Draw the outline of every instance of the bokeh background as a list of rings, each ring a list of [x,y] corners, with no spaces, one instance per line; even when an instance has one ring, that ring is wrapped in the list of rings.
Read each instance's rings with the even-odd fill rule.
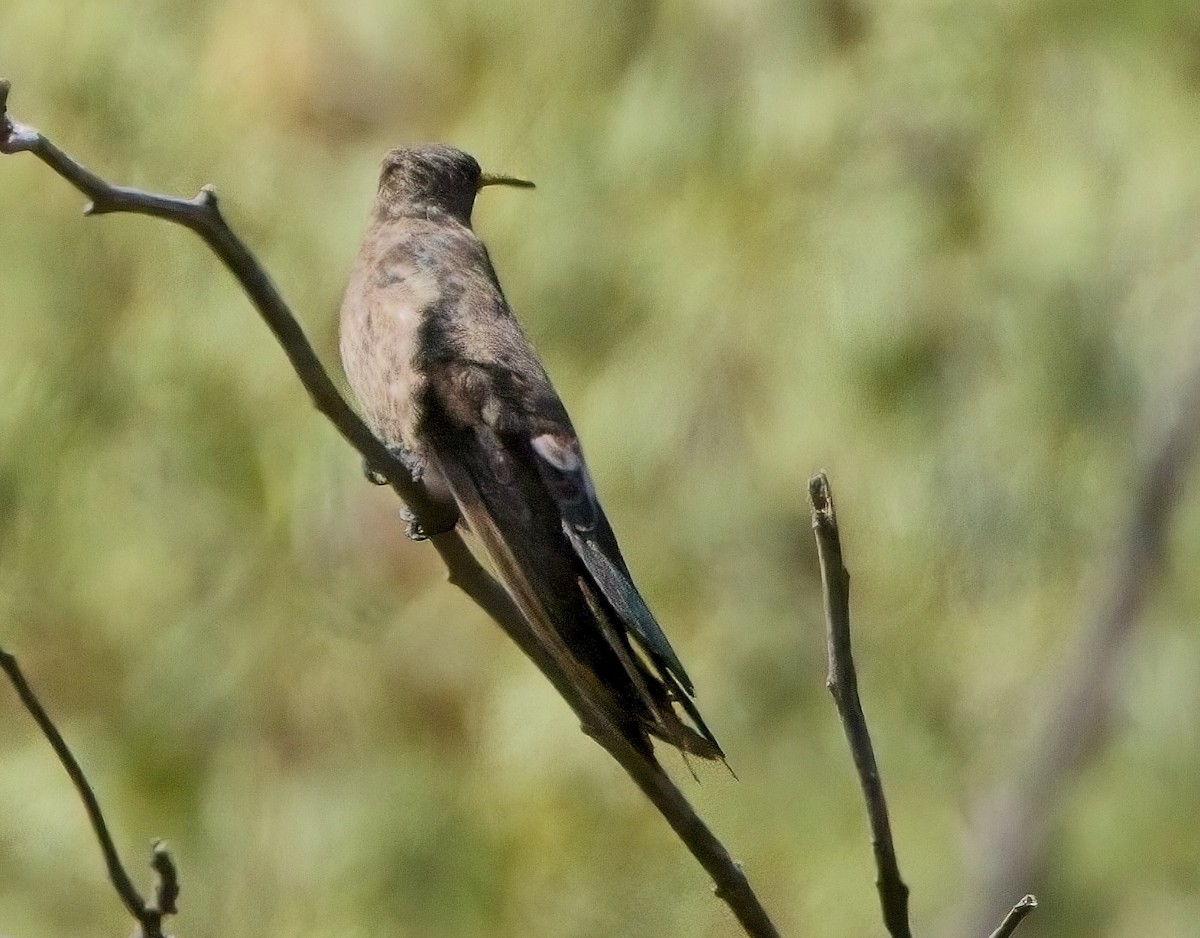
[[[918,930],[928,934],[977,889],[980,798],[1020,770],[1094,598],[1103,591],[1142,463],[1200,349],[1200,10],[1192,0],[1095,4],[1069,0],[716,0],[681,2],[0,0],[0,73],[15,83],[10,108],[110,180],[185,195],[214,182],[229,218],[267,265],[330,366],[336,370],[336,308],[386,148],[431,139],[460,145],[489,168],[535,178],[536,192],[488,190],[475,215],[508,291],[572,412],[629,561],[699,686],[700,702],[739,776],[667,762],[748,872],[786,935],[882,935],[862,806],[840,728],[826,695],[819,585],[804,495],[807,476],[824,467],[833,479],[851,569],[859,666]],[[130,865],[140,870],[152,836],[168,838],[183,869],[181,935],[615,936],[740,934],[693,860],[501,632],[448,583],[431,548],[405,541],[393,496],[364,482],[356,457],[312,408],[272,339],[218,263],[190,233],[139,217],[79,218],[80,196],[31,157],[0,158],[0,643],[17,653],[92,776]],[[1200,929],[1200,499],[1193,480],[1178,496],[1161,583],[1117,674],[1113,730],[1052,812],[1044,870],[1027,885],[1044,903],[1022,935],[1176,936]],[[24,936],[128,933],[75,794],[8,689],[0,690],[0,933]]]

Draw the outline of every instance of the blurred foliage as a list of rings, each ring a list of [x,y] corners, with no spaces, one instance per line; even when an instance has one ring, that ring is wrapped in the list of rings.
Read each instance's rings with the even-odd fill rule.
[[[669,759],[789,935],[880,935],[865,822],[841,733],[825,691],[820,598],[803,490],[811,471],[831,472],[847,542],[861,673],[917,924],[935,921],[971,889],[973,798],[1016,768],[1089,602],[1098,592],[1147,447],[1200,348],[1200,8],[1188,0],[1090,4],[1074,0],[758,0],[526,2],[2,0],[0,73],[14,81],[11,109],[110,180],[188,195],[210,181],[332,364],[340,293],[387,147],[437,138],[464,147],[488,168],[534,177],[536,193],[488,191],[475,214],[510,295],[572,411],[631,565],[697,681],[702,705],[742,781],[704,766],[699,787]],[[172,842],[184,875],[179,934],[489,936],[738,935],[692,859],[504,637],[446,582],[431,549],[405,541],[392,497],[362,481],[356,458],[315,411],[233,282],[190,234],[144,218],[79,219],[80,197],[33,158],[0,159],[0,642],[17,653],[89,770],[132,864],[156,835]],[[1200,918],[1200,643],[1197,638],[1200,497],[1184,492],[1165,579],[1121,676],[1116,736],[1065,802],[1029,936],[1191,934]],[[50,751],[6,693],[0,723],[0,931],[20,936],[127,933],[78,804]]]

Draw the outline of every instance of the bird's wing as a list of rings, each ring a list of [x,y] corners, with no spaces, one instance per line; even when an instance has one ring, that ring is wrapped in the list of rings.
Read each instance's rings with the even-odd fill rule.
[[[606,639],[597,635],[592,611],[579,587],[578,573],[562,541],[552,503],[540,495],[541,484],[531,459],[517,458],[487,426],[455,427],[449,420],[428,435],[427,455],[449,488],[464,520],[485,550],[499,576],[530,627],[537,644],[595,707],[608,716],[627,739],[648,756],[653,755],[646,737],[647,726],[637,700],[632,697],[626,667],[612,651]]]
[[[548,591],[561,587],[561,577],[544,567],[531,567],[531,555],[537,551],[532,540],[515,541],[511,535],[515,512],[521,513],[520,503],[500,491],[515,480],[506,464],[509,457],[491,440],[485,440],[481,447],[475,434],[462,433],[446,447],[447,437],[439,436],[440,445],[432,446],[430,455],[452,494],[470,530],[482,544],[502,581],[531,628],[537,643],[578,688],[607,714],[616,715],[620,708],[613,694],[593,668],[573,653],[561,631],[555,624],[555,607],[545,599]],[[632,742],[643,742],[634,732]],[[540,570],[540,574],[529,575],[531,569]]]
[[[633,583],[597,497],[577,439],[572,431],[562,428],[534,436],[530,441],[542,480],[558,507],[564,533],[591,575],[601,593],[644,650],[662,667],[668,669],[688,694],[695,694],[692,681],[651,611]]]
[[[635,715],[643,728],[694,754],[719,759],[723,754],[692,701],[693,685],[683,666],[634,584],[598,500],[568,416],[540,368],[532,378],[527,368],[517,375],[497,363],[452,361],[431,370],[431,394],[424,423],[427,444],[470,527],[481,540],[526,616],[543,627],[549,624],[561,642],[594,673],[620,711]],[[677,702],[696,729],[687,726],[673,710]]]
[[[514,374],[501,366],[459,361],[433,370],[431,408],[426,420],[428,444],[467,522],[483,543],[526,616],[551,624],[564,644],[589,667],[625,711],[636,713],[645,728],[687,751],[710,758],[722,758],[721,750],[694,704],[692,681],[631,579],[610,526],[601,509],[577,439],[564,408],[542,372]],[[696,729],[687,726],[673,710],[677,702]]]
[[[559,510],[563,533],[617,619],[649,659],[672,700],[679,703],[705,739],[721,754],[720,748],[693,701],[694,689],[691,679],[656,619],[633,582],[619,549],[615,536],[600,505],[577,438],[568,426],[534,436],[530,441],[541,477]]]

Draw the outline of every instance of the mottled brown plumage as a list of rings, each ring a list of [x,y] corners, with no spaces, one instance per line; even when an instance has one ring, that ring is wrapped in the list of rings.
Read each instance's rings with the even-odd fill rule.
[[[373,217],[356,259],[341,310],[341,350],[344,367],[369,426],[396,451],[436,497],[453,503],[491,559],[505,585],[544,646],[596,705],[610,714],[633,744],[650,753],[648,733],[705,759],[724,756],[693,703],[691,681],[634,584],[599,503],[571,422],[545,371],[510,310],[484,246],[471,229],[471,213],[477,191],[486,184],[530,185],[517,179],[484,176],[473,157],[449,147],[434,145],[390,151],[384,162]]]

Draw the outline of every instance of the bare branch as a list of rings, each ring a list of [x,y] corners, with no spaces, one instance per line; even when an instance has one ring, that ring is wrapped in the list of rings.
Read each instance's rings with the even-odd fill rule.
[[[607,750],[646,795],[714,881],[716,894],[730,907],[749,936],[777,938],[778,933],[737,862],[695,812],[681,792],[659,766],[632,746],[603,710],[592,706],[534,637],[501,585],[483,569],[455,531],[430,538],[448,566],[450,580],[493,617],[549,680],[580,717],[585,732]]]
[[[1043,862],[1047,837],[1064,794],[1108,736],[1120,664],[1142,613],[1156,586],[1164,561],[1166,535],[1184,489],[1183,483],[1200,439],[1200,369],[1189,375],[1174,421],[1163,429],[1130,493],[1131,511],[1097,600],[1081,621],[1077,642],[1067,663],[1053,671],[1046,722],[1032,742],[1029,756],[1014,762],[1022,768],[997,791],[989,792],[975,809],[975,816],[984,819],[978,844],[979,883],[964,922],[946,929],[948,934],[980,933],[1013,893],[1028,888]]]
[[[127,212],[148,215],[181,225],[197,233],[232,273],[279,342],[318,410],[329,419],[372,469],[385,478],[416,515],[421,527],[430,531],[450,530],[429,538],[449,570],[449,579],[491,616],[534,663],[578,715],[588,735],[596,739],[629,774],[716,883],[716,892],[730,907],[748,934],[757,938],[777,938],[777,932],[738,865],[653,758],[646,757],[633,748],[603,711],[591,704],[536,639],[504,588],[482,568],[453,526],[454,516],[431,498],[394,455],[370,431],[340,395],[286,303],[258,261],[223,220],[214,191],[207,186],[193,199],[179,199],[108,184],[65,154],[36,130],[10,120],[6,108],[9,83],[0,79],[0,153],[31,152],[92,200],[87,214]]]
[[[140,919],[145,903],[122,865],[96,797],[83,771],[62,736],[30,687],[14,657],[0,647],[0,664],[23,704],[50,744],[74,786],[83,804],[100,846],[111,883],[128,911],[134,917]]]
[[[857,676],[852,654],[849,607],[849,574],[843,563],[839,531],[828,478],[823,471],[809,480],[809,499],[822,577],[827,628],[828,673],[827,686],[833,696],[851,752],[866,804],[877,874],[876,882],[885,926],[893,938],[911,938],[908,916],[908,889],[899,871],[882,783],[857,687]]]
[[[153,904],[145,903],[121,862],[95,794],[82,769],[54,723],[41,704],[22,672],[14,656],[0,647],[0,668],[4,671],[22,703],[34,720],[58,757],[82,801],[100,847],[111,883],[130,915],[139,922],[141,934],[147,938],[162,938],[161,922],[164,915],[176,913],[175,900],[178,894],[177,876],[171,858],[159,844],[155,844],[153,865],[160,877],[160,886]]]

